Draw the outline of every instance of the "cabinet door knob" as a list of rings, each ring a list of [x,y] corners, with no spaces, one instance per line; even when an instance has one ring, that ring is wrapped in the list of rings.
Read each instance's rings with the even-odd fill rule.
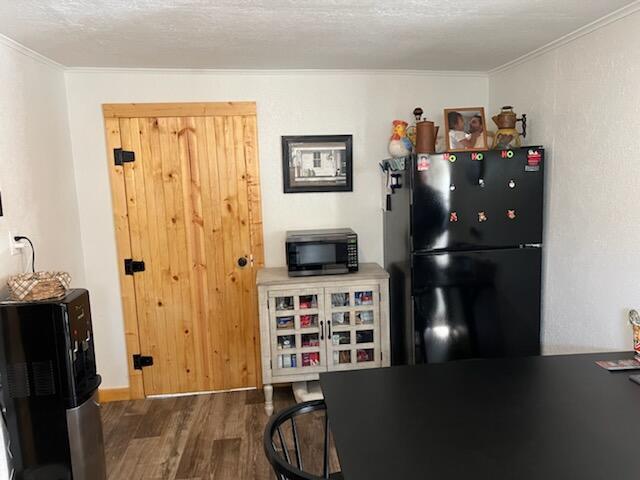
[[[240,257],[237,262],[238,266],[241,267],[245,267],[248,263],[248,261],[246,257]]]
[[[324,328],[323,321],[320,321],[320,340],[324,340]]]

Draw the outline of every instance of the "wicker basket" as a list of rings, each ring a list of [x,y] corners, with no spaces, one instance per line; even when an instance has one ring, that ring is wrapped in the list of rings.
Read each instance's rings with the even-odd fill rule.
[[[8,284],[10,295],[13,300],[24,301],[36,301],[50,299],[62,298],[65,294],[71,282],[71,276],[65,272],[38,272],[34,273],[16,275],[9,278]]]

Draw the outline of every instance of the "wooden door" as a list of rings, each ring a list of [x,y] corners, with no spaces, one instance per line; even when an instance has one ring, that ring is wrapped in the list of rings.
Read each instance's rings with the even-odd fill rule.
[[[263,265],[263,253],[255,103],[212,104],[148,104],[103,106],[106,125],[123,299],[132,398],[148,395],[220,390],[260,386],[260,364],[255,276],[256,269]],[[122,269],[126,258],[144,262],[145,270],[127,276]],[[135,161],[115,165],[113,149],[134,152]],[[134,368],[131,355],[153,356],[153,365],[139,370]]]

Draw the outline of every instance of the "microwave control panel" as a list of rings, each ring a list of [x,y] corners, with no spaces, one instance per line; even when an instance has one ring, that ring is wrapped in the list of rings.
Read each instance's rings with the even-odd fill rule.
[[[347,242],[347,266],[350,271],[358,271],[358,256],[357,235],[349,235]]]

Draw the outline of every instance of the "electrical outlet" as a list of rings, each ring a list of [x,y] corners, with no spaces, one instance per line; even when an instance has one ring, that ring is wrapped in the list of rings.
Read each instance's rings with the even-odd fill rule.
[[[23,249],[25,248],[25,244],[21,241],[15,241],[14,239],[15,235],[11,232],[9,232],[9,238],[10,254],[13,255],[17,255],[22,254]]]

